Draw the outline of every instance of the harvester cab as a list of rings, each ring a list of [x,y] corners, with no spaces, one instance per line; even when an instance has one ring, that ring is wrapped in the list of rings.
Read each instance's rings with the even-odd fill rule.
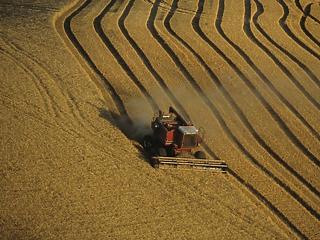
[[[172,107],[169,108],[169,113],[165,114],[160,110],[158,116],[154,116],[151,126],[153,133],[154,134],[145,136],[143,140],[143,146],[145,150],[151,157],[151,162],[154,167],[178,167],[193,168],[210,169],[222,171],[225,171],[227,167],[224,161],[218,160],[213,160],[207,159],[205,152],[201,150],[200,144],[203,139],[199,130],[190,122],[186,120]]]

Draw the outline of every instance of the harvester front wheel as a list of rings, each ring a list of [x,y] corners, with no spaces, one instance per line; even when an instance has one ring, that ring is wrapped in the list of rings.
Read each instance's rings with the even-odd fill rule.
[[[194,156],[198,159],[206,159],[206,154],[202,151],[198,151],[196,152],[195,152]]]
[[[151,136],[150,135],[146,135],[143,139],[143,147],[146,151],[150,151],[153,146],[153,140]]]

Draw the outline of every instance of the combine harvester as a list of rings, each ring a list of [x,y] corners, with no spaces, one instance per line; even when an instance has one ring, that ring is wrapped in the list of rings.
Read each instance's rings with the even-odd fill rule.
[[[205,152],[200,149],[200,144],[203,140],[203,136],[197,128],[192,123],[185,120],[173,107],[169,107],[169,113],[165,114],[161,111],[159,111],[159,116],[154,117],[151,126],[154,134],[145,136],[143,140],[143,147],[150,157],[152,166],[156,168],[178,168],[178,167],[190,169],[202,169],[222,172],[226,172],[227,166],[224,161],[220,160],[207,159]]]

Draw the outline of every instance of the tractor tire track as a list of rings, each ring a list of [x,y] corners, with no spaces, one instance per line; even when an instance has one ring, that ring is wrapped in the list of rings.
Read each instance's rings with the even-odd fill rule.
[[[288,193],[302,205],[311,215],[317,219],[320,219],[319,213],[315,210],[299,196],[299,195],[272,173],[248,152],[231,131],[226,124],[219,112],[204,93],[197,83],[190,74],[173,51],[169,46],[159,34],[156,29],[154,25],[154,21],[157,14],[158,9],[159,1],[157,1],[152,7],[149,18],[147,22],[147,26],[149,30],[153,36],[166,51],[186,78],[199,93],[200,96],[207,105],[222,127],[226,133],[229,138],[248,159],[259,169],[265,174],[273,180],[274,182]]]
[[[264,12],[264,8],[260,1],[258,0],[254,0],[257,8],[257,12],[254,14],[253,18],[253,22],[257,30],[273,45],[279,50],[287,56],[301,68],[301,70],[305,71],[309,78],[318,86],[316,87],[320,87],[320,81],[316,75],[311,71],[309,67],[292,54],[275,41],[263,28],[260,24],[259,22],[259,18]]]
[[[4,104],[1,105],[5,107],[10,111],[13,111],[7,106],[9,105],[16,110],[12,113],[20,113],[20,112],[28,116],[38,122],[44,127],[50,129],[56,129],[56,131],[61,131],[74,138],[83,139],[90,144],[95,149],[99,152],[103,153],[107,155],[108,155],[108,153],[105,148],[105,146],[101,145],[93,140],[88,138],[86,135],[76,131],[72,128],[66,128],[64,123],[58,123],[55,121],[52,122],[48,121],[48,118],[44,118],[39,115],[39,113],[43,114],[47,114],[46,113],[42,111],[37,107],[38,111],[35,113],[25,110],[27,109],[26,107],[22,108],[22,107],[17,105],[17,100],[11,101],[13,100],[3,94],[1,95],[9,100],[4,102],[2,98],[1,100]],[[67,142],[70,140],[63,134],[59,136],[65,141],[63,142]],[[20,114],[21,115],[16,115],[18,116],[22,115]],[[58,129],[56,128],[59,127]]]
[[[22,105],[19,100],[15,99],[14,100],[14,101],[8,96],[4,93],[0,93],[2,97],[7,99],[7,101],[2,100],[3,104],[2,105],[10,110],[8,106],[9,105],[16,109],[15,113],[23,113],[23,114],[28,116],[37,121],[42,125],[48,128],[53,129],[57,127],[62,131],[69,135],[71,135],[75,137],[79,137],[86,138],[82,134],[74,130],[74,127],[66,128],[66,123],[62,123],[52,118],[52,122],[48,121],[47,118],[41,117],[40,113],[41,115],[47,115],[47,112],[42,109],[38,106],[28,102],[26,102],[28,106],[30,106],[34,107],[37,111],[34,113],[30,111],[26,111],[27,107],[22,107],[18,105]],[[15,63],[18,65],[20,62]]]
[[[12,109],[8,107],[11,106],[11,107],[16,110],[12,113],[23,113],[25,115],[38,122],[43,126],[49,129],[53,129],[57,127],[56,122],[51,122],[47,120],[47,119],[40,116],[40,114],[46,115],[47,113],[41,110],[38,106],[34,105],[31,104],[31,107],[32,106],[37,109],[37,112],[35,113],[25,110],[28,108],[23,108],[19,105],[23,105],[16,100],[18,99],[14,99],[14,101],[3,93],[1,93],[1,97],[5,98],[8,100],[1,99],[2,104],[1,105],[8,109],[10,111],[12,111]],[[58,129],[64,132],[68,135],[77,136],[77,133],[71,129],[68,129],[61,126],[63,125],[57,125],[61,128]],[[66,139],[63,135],[62,137],[66,142]],[[28,107],[30,104],[28,101]]]
[[[31,77],[32,81],[34,84],[40,95],[46,111],[54,118],[58,116],[59,114],[57,110],[53,105],[54,101],[50,94],[50,93],[48,89],[43,86],[45,86],[41,79],[35,74],[31,68],[24,64],[20,61],[13,55],[10,53],[6,51],[1,47],[0,48],[0,53],[4,56],[9,59],[13,62],[29,76]]]
[[[46,67],[29,53],[20,47],[1,36],[2,41],[9,47],[13,50],[17,52],[18,52],[24,56],[31,62],[38,66],[47,76],[48,78],[53,80],[57,78],[58,77],[53,76]],[[71,112],[71,113],[78,123],[81,126],[85,129],[92,134],[92,133],[91,129],[87,128],[83,121],[85,121],[85,117],[84,117],[79,109],[79,108],[72,100],[72,98],[70,94],[66,95],[61,87],[57,84],[56,84],[58,87],[69,108]],[[90,122],[86,121],[87,123],[91,125],[92,129],[94,127]],[[61,106],[60,105],[59,111],[63,114],[63,110],[61,110]],[[56,79],[60,81],[61,81],[61,78]],[[66,118],[69,119],[69,117]]]
[[[40,89],[44,89],[45,93],[42,97],[47,104],[50,108],[55,109],[55,115],[52,115],[53,123],[50,123],[50,126],[58,127],[64,132],[75,137],[80,137],[89,141],[96,146],[98,142],[95,142],[93,138],[89,138],[84,134],[79,131],[75,125],[70,122],[67,118],[63,118],[62,115],[63,113],[59,107],[59,105],[55,102],[53,97],[50,94],[50,90],[45,87],[42,87],[42,85],[45,86],[45,84],[40,81],[41,77],[38,77],[34,71],[26,65],[21,62],[21,58],[17,59],[14,56],[0,48],[0,53],[7,57],[23,70],[30,76],[33,78],[33,82],[38,83],[36,82],[41,82]],[[40,117],[36,117],[36,114],[31,113],[25,110],[22,110],[25,114],[44,123],[48,126],[50,122],[46,122],[46,121]],[[11,105],[18,109],[22,109],[12,103]],[[57,118],[66,120],[63,123],[61,120],[57,120]],[[39,112],[43,114],[44,113],[41,109]],[[100,146],[99,149],[103,149]],[[88,130],[85,132],[88,133]]]
[[[210,67],[206,63],[200,55],[185,41],[179,36],[175,33],[171,26],[170,21],[173,16],[178,5],[178,0],[173,1],[171,12],[170,11],[164,21],[164,24],[169,33],[175,38],[187,49],[194,55],[197,60],[205,70],[208,74],[212,80],[212,81],[222,93],[233,108],[234,110],[248,130],[253,137],[266,152],[277,162],[281,165],[289,172],[298,179],[301,183],[318,197],[320,197],[320,192],[301,175],[276,153],[272,149],[260,136],[256,131],[240,108],[223,85],[219,78],[214,73]]]
[[[314,37],[310,31],[306,28],[306,24],[307,16],[309,16],[311,11],[311,7],[313,4],[311,3],[307,5],[304,10],[305,14],[303,15],[302,16],[299,23],[300,27],[306,36],[312,41],[319,47],[320,47],[320,41],[318,41],[316,37]]]
[[[296,6],[303,14],[304,15],[307,17],[308,17],[314,21],[315,22],[319,24],[320,24],[320,20],[319,20],[310,14],[310,12],[308,13],[306,13],[302,6],[300,2],[300,0],[295,0],[295,4]]]
[[[288,7],[283,0],[276,0],[277,3],[282,7],[283,11],[283,15],[279,20],[278,22],[281,27],[286,34],[298,45],[307,52],[318,60],[320,61],[320,55],[308,46],[294,34],[288,26],[286,22],[290,12]]]
[[[117,1],[118,0],[111,0],[109,4],[103,9],[99,16],[96,17],[93,22],[94,27],[96,32],[102,40],[105,45],[113,55],[119,64],[129,77],[139,89],[143,95],[147,100],[150,104],[155,113],[158,112],[159,108],[158,104],[157,104],[146,89],[141,83],[140,81],[133,72],[129,66],[122,57],[104,32],[101,25],[101,21],[114,5]]]
[[[294,145],[312,162],[319,167],[320,166],[320,162],[300,141],[292,132],[287,125],[275,111],[272,107],[264,98],[255,86],[251,82],[247,76],[242,72],[230,58],[226,56],[226,54],[211,41],[202,30],[199,23],[200,21],[201,13],[203,10],[204,0],[199,0],[199,10],[192,21],[192,25],[196,33],[220,56],[229,64],[239,77],[247,86],[256,97],[262,104],[282,130],[287,136]],[[220,25],[219,15],[215,22],[216,29],[227,42],[232,45],[236,46],[232,41],[228,41],[229,39],[224,33]]]

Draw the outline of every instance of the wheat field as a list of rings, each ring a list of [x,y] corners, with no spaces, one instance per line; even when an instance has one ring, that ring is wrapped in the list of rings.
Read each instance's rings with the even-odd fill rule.
[[[20,0],[10,1],[2,0],[0,4],[0,184],[0,239],[319,239],[320,220],[320,112],[320,2],[316,0],[63,0]],[[205,128],[205,140],[203,146],[210,158],[225,160],[229,168],[226,174],[203,171],[158,170],[151,167],[138,141],[149,130],[152,117],[159,109],[166,110],[171,105],[197,126]]]

